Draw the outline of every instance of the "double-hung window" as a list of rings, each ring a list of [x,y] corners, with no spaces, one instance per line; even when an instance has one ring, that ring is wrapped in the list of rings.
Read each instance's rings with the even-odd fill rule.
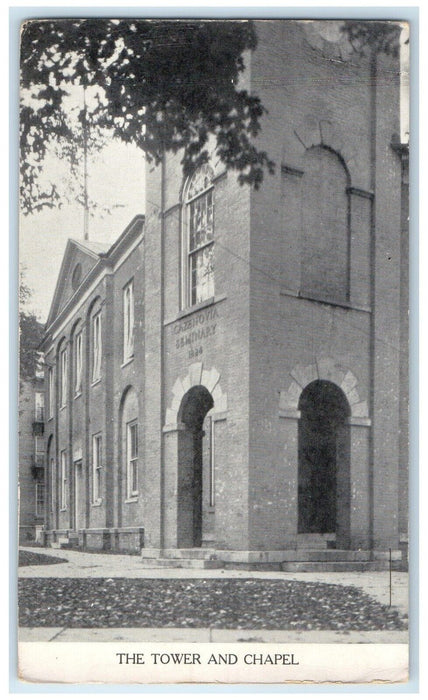
[[[51,457],[50,462],[50,477],[51,481],[50,486],[50,496],[51,500],[50,504],[52,513],[55,509],[55,492],[56,474],[55,461],[53,457]]]
[[[44,455],[44,440],[43,436],[39,435],[35,435],[34,440],[34,446],[35,454],[36,458]]]
[[[61,509],[64,510],[67,508],[67,451],[61,451],[61,496],[60,500],[61,504]]]
[[[102,438],[101,434],[93,435],[92,454],[92,476],[93,504],[98,504],[101,500],[101,481],[102,459]]]
[[[55,397],[54,390],[54,371],[53,367],[49,367],[48,374],[48,382],[49,404],[49,419],[53,418],[54,412],[54,401]]]
[[[92,346],[93,354],[92,377],[92,381],[95,382],[101,378],[101,367],[102,351],[101,328],[101,314],[99,313],[93,317],[92,328]]]
[[[127,496],[129,499],[138,495],[138,425],[136,420],[127,424]]]
[[[61,400],[60,404],[62,408],[67,404],[67,376],[68,370],[67,353],[67,349],[62,349],[60,358],[61,364]]]
[[[44,394],[41,392],[36,392],[35,395],[35,420],[39,422],[43,422],[44,420]]]
[[[45,484],[42,482],[36,482],[36,492],[35,496],[36,506],[36,516],[43,516],[45,507]]]
[[[81,332],[76,335],[75,340],[75,395],[80,395],[82,388],[82,379],[83,357],[83,353],[82,334]]]
[[[123,316],[124,320],[123,327],[123,361],[125,362],[133,357],[134,351],[134,299],[133,282],[132,280],[123,288]]]
[[[214,296],[214,203],[213,172],[211,166],[205,165],[196,171],[190,180],[186,192],[187,249],[185,262],[186,270],[186,278],[185,285],[187,289],[187,296],[185,303],[191,306],[210,298]]]

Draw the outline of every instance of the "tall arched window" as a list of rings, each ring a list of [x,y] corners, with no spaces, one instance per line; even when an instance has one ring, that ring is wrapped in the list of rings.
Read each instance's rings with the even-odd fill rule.
[[[82,393],[83,370],[83,332],[81,320],[79,318],[73,328],[71,335],[73,354],[72,372],[73,374],[73,387],[74,397],[78,397]]]
[[[67,344],[64,338],[60,343],[58,349],[59,382],[59,407],[62,408],[67,405],[68,391],[68,355]]]
[[[213,263],[214,243],[214,204],[213,171],[209,165],[205,164],[196,170],[190,179],[185,189],[185,222],[184,279],[183,284],[185,292],[183,306],[192,306],[214,296],[214,267]]]
[[[337,301],[345,301],[349,299],[349,267],[350,263],[349,200],[348,188],[350,184],[349,175],[342,158],[331,149],[324,146],[314,146],[307,150],[305,156],[302,197],[302,247],[301,270],[301,289],[303,293]]]
[[[123,492],[125,497],[125,501],[132,501],[137,499],[141,490],[140,476],[142,466],[141,459],[142,455],[141,444],[141,435],[139,435],[139,421],[138,398],[134,388],[129,386],[122,401],[121,412],[121,430],[123,469],[122,467],[123,483]]]

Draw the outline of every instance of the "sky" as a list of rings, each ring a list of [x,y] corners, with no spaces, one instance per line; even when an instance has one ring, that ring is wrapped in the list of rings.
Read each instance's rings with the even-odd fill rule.
[[[133,146],[111,141],[104,150],[88,161],[88,193],[90,198],[99,204],[100,211],[89,218],[89,239],[98,242],[113,243],[119,236],[135,215],[144,213],[145,190],[145,163],[143,153]],[[83,206],[71,203],[58,208],[47,209],[37,214],[20,217],[19,248],[19,259],[24,281],[32,291],[32,297],[27,309],[34,311],[43,323],[47,318],[65,248],[68,238],[83,239],[84,233]],[[56,174],[64,178],[67,173],[64,163],[57,158],[51,157],[45,162],[46,173],[54,179]],[[110,213],[104,211],[105,206],[110,208]]]

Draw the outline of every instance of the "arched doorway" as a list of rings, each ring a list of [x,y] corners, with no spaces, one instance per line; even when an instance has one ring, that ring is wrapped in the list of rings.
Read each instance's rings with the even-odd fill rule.
[[[203,517],[204,479],[210,460],[210,436],[206,418],[207,414],[215,404],[211,394],[202,384],[191,388],[183,397],[179,412],[179,420],[183,427],[179,434],[178,455],[178,534],[178,548],[200,547],[202,543]]]
[[[300,397],[299,408],[301,414],[298,431],[298,533],[335,533],[339,536],[342,546],[349,528],[350,484],[349,454],[350,450],[350,439],[348,421],[350,410],[348,402],[342,390],[330,381],[317,380],[310,383],[303,391]]]

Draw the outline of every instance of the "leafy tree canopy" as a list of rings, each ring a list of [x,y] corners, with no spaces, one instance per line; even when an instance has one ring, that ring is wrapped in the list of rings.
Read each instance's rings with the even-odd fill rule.
[[[39,321],[34,313],[28,309],[28,305],[31,300],[31,290],[25,282],[23,272],[21,270],[19,285],[19,339],[20,375],[21,380],[34,378],[40,361],[40,355],[37,351],[43,337],[44,331],[44,325]]]
[[[37,350],[42,340],[44,333],[44,325],[36,318],[35,314],[22,311],[21,310],[19,320],[20,344],[19,348],[20,374],[20,379],[33,379],[40,364],[40,354]]]
[[[342,23],[341,31],[345,33],[355,52],[364,55],[372,51],[385,53],[387,55],[397,57],[399,53],[399,48],[400,26],[397,22],[387,21],[368,20],[364,21],[351,20],[347,20]]]
[[[97,148],[105,133],[143,149],[147,158],[159,162],[164,151],[184,153],[182,164],[185,175],[208,159],[208,136],[214,136],[217,155],[227,167],[238,171],[239,182],[260,186],[265,168],[273,173],[274,165],[265,152],[257,150],[253,142],[261,127],[260,120],[265,111],[259,98],[249,93],[238,81],[244,67],[243,52],[256,48],[256,33],[252,21],[215,21],[103,19],[32,20],[24,24],[21,40],[21,119],[20,126],[22,211],[27,213],[60,203],[54,183],[47,192],[40,185],[44,157],[53,143],[62,143],[62,158],[76,159],[75,143],[77,130],[81,133],[84,125],[90,135],[89,147]],[[71,121],[67,100],[70,93],[78,88],[87,96],[86,105],[81,107],[74,125]]]

